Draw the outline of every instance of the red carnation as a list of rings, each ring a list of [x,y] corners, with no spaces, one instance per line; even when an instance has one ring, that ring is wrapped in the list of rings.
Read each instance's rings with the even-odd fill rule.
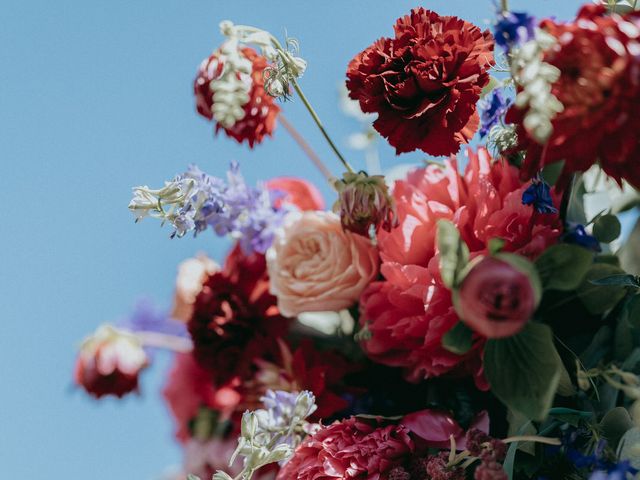
[[[286,332],[289,321],[280,315],[276,305],[276,298],[269,293],[269,284],[264,256],[256,253],[245,255],[237,245],[229,255],[222,270],[209,275],[195,301],[193,314],[188,323],[188,329],[194,344],[194,356],[201,366],[212,374],[215,385],[221,386],[236,376],[245,379],[249,377],[254,359],[265,355],[266,351],[277,351],[276,339]]]
[[[574,23],[556,23],[551,20],[542,21],[541,27],[556,38],[557,44],[546,53],[544,60],[558,68],[562,72],[551,91],[565,107],[553,120],[553,132],[546,145],[540,145],[528,136],[522,124],[525,111],[512,107],[505,118],[507,122],[516,123],[519,142],[518,149],[526,149],[526,156],[522,171],[523,178],[530,178],[545,165],[564,160],[563,174],[559,184],[566,184],[573,172],[586,170],[598,160],[605,172],[620,182],[623,177],[636,187],[640,187],[640,169],[637,164],[640,148],[637,132],[640,128],[640,118],[637,113],[640,108],[639,56],[640,52],[640,12],[632,12],[626,15],[607,15],[603,5],[587,5],[581,9]]]
[[[422,8],[416,8],[408,15],[396,21],[394,38],[382,38],[359,54],[350,63],[347,72],[347,87],[351,98],[359,101],[361,109],[367,113],[377,113],[379,118],[372,124],[380,134],[387,138],[398,154],[419,149],[434,156],[447,155],[457,152],[461,143],[466,143],[477,130],[479,123],[476,107],[482,88],[490,82],[488,70],[493,64],[493,39],[488,30],[483,32],[477,26],[453,16],[442,16]]]
[[[307,438],[296,450],[293,457],[285,464],[278,474],[277,480],[312,480],[324,478],[331,478],[337,480],[386,480],[394,467],[403,466],[415,448],[406,428],[401,425],[391,425],[383,426],[376,422],[352,417],[341,422],[337,422],[320,430],[312,436]]]
[[[107,326],[102,326],[92,335],[83,342],[76,362],[74,374],[76,384],[84,388],[86,392],[97,398],[109,395],[121,397],[130,392],[137,391],[139,374],[149,363],[147,356],[138,339],[130,333]]]
[[[393,191],[400,225],[388,233],[382,230],[378,234],[378,244],[382,261],[381,272],[386,279],[371,284],[360,297],[361,325],[369,331],[361,345],[371,359],[385,365],[403,367],[409,380],[416,381],[444,374],[474,374],[479,388],[488,387],[482,373],[481,355],[484,339],[478,337],[472,350],[464,355],[455,354],[442,347],[442,338],[459,320],[452,304],[451,292],[440,279],[436,246],[437,220],[446,218],[456,225],[474,257],[486,253],[489,240],[499,238],[505,240],[505,251],[516,252],[531,259],[536,257],[546,248],[558,240],[561,224],[557,214],[538,214],[533,207],[522,205],[522,195],[528,186],[518,181],[518,170],[502,161],[493,162],[485,148],[475,154],[469,150],[469,162],[463,175],[459,172],[454,158],[444,168],[434,164],[409,173],[406,180],[397,181]]]
[[[238,71],[233,73],[244,85],[249,84],[248,92],[240,92],[237,97],[240,104],[236,107],[243,110],[242,116],[230,125],[222,125],[216,121],[216,132],[222,129],[228,135],[240,143],[246,141],[252,149],[255,143],[261,143],[266,134],[271,136],[276,124],[276,118],[280,110],[272,97],[267,94],[264,88],[263,72],[267,65],[267,60],[251,48],[246,47],[232,53],[249,61],[252,65],[250,74]],[[196,105],[198,113],[209,120],[214,120],[216,110],[214,97],[216,92],[212,87],[212,81],[218,80],[225,71],[231,64],[225,54],[225,45],[202,62],[194,83],[194,91],[196,98]]]

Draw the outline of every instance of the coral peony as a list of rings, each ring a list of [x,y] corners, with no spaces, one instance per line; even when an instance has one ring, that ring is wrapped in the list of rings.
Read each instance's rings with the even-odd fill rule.
[[[540,286],[534,289],[534,282],[539,283],[538,277],[531,277],[506,261],[493,257],[486,257],[473,267],[463,281],[457,294],[456,309],[463,322],[476,332],[486,338],[499,338],[513,335],[520,331],[530,319],[537,306],[539,299]]]
[[[455,223],[473,256],[486,253],[489,240],[498,237],[505,241],[504,250],[535,258],[547,247],[555,242],[560,234],[561,222],[556,214],[539,214],[533,207],[522,205],[522,194],[529,187],[519,181],[517,169],[501,161],[493,162],[485,149],[479,149],[476,155],[468,149],[469,161],[464,174],[459,174],[455,158],[442,167],[433,165],[410,172],[405,180],[396,182],[393,193],[396,203],[400,225],[389,233],[381,230],[378,234],[379,248],[382,261],[381,271],[386,280],[372,283],[362,294],[360,323],[368,334],[363,336],[362,346],[372,360],[391,366],[403,367],[409,381],[447,374],[475,374],[477,386],[488,387],[482,375],[481,352],[483,341],[478,337],[472,350],[463,356],[453,353],[442,347],[442,336],[459,321],[452,304],[451,292],[441,283],[436,247],[436,222],[443,217]]]
[[[371,480],[386,479],[392,469],[405,463],[415,447],[406,428],[400,425],[390,425],[384,426],[375,421],[368,421],[352,417],[323,428],[303,442],[296,450],[293,456],[278,473],[277,480],[312,480],[326,478],[338,480]]]
[[[373,126],[400,153],[420,149],[431,155],[448,155],[458,151],[461,143],[466,143],[477,130],[479,122],[476,107],[482,88],[490,82],[488,70],[493,64],[493,39],[488,30],[483,32],[477,26],[456,17],[442,16],[422,8],[416,8],[408,15],[396,21],[394,38],[382,38],[359,54],[350,63],[347,72],[347,87],[351,98],[359,101],[363,112],[379,114]]]
[[[640,144],[636,133],[640,125],[640,118],[637,114],[640,104],[640,84],[638,80],[638,55],[640,51],[640,11],[623,15],[607,15],[604,5],[587,5],[582,8],[574,23],[557,23],[546,19],[540,26],[555,37],[557,42],[545,55],[545,61],[561,70],[560,78],[553,84],[552,92],[565,107],[552,121],[553,131],[546,145],[540,145],[528,136],[522,123],[525,112],[512,106],[505,121],[517,124],[518,148],[527,150],[522,172],[523,178],[531,178],[543,165],[565,160],[560,185],[566,185],[573,172],[586,170],[598,160],[606,173],[619,181],[623,178],[640,188],[640,170],[635,162],[640,155]]]
[[[282,195],[281,199],[275,205],[276,208],[280,208],[280,203],[290,204],[303,211],[310,210],[320,210],[324,209],[324,201],[321,193],[313,184],[301,178],[289,177],[276,177],[266,182],[265,185],[268,190],[276,192]]]
[[[241,400],[240,394],[232,388],[227,386],[217,389],[213,384],[211,374],[200,366],[191,354],[180,353],[175,356],[173,366],[168,376],[162,393],[175,420],[176,426],[176,437],[184,443],[191,437],[189,425],[203,407],[219,411],[222,420],[229,418]]]
[[[188,323],[188,329],[194,343],[194,355],[202,367],[212,373],[216,385],[223,385],[234,377],[247,378],[254,359],[261,356],[270,349],[277,349],[276,338],[281,336],[286,332],[289,322],[279,314],[275,297],[269,293],[269,280],[266,273],[266,263],[263,255],[254,253],[247,256],[238,244],[230,253],[222,270],[208,276],[195,302],[193,314]]]
[[[149,364],[147,356],[139,340],[131,333],[106,325],[101,327],[92,335],[83,341],[76,363],[74,376],[76,384],[82,387],[91,395],[97,398],[107,395],[114,395],[118,397],[137,390],[139,373]]]
[[[317,311],[336,311],[350,307],[355,303],[363,290],[378,273],[378,254],[370,239],[343,230],[338,216],[330,212],[293,212],[287,215],[284,224],[267,253],[271,292],[278,297],[278,306],[283,315],[292,317],[304,312]]]
[[[277,116],[280,110],[273,98],[265,92],[263,73],[268,61],[251,48],[246,47],[239,50],[233,42],[228,42],[202,62],[194,83],[197,110],[203,117],[216,122],[216,132],[222,129],[229,136],[241,143],[246,141],[252,149],[255,143],[261,143],[266,134],[270,136],[275,128]]]

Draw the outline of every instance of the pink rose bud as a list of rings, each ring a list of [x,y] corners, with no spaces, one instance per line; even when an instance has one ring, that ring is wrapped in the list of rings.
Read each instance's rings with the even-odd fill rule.
[[[529,320],[533,314],[539,301],[539,295],[534,285],[538,280],[535,275],[529,275],[509,262],[493,257],[487,257],[482,260],[467,274],[455,296],[455,302],[456,310],[464,323],[468,325],[474,331],[487,338],[498,338],[511,336],[519,332]],[[515,255],[509,255],[525,263],[526,260]]]

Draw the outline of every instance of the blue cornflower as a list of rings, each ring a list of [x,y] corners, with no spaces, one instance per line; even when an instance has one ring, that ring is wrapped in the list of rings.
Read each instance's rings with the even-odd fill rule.
[[[553,203],[553,200],[550,193],[550,186],[543,180],[538,177],[533,179],[531,185],[523,192],[522,199],[522,204],[527,205],[532,205],[537,212],[545,214],[558,212]]]
[[[481,126],[479,133],[481,137],[485,137],[493,126],[499,124],[503,115],[504,115],[510,106],[511,100],[509,99],[505,99],[503,95],[503,89],[497,88],[492,91],[482,100],[477,104],[480,112]]]
[[[578,245],[584,248],[597,252],[601,252],[601,246],[599,241],[593,236],[587,233],[584,226],[580,224],[574,224],[569,226],[564,235],[563,240],[567,243]]]
[[[535,38],[535,18],[529,15],[525,12],[501,12],[494,26],[494,33],[495,43],[501,47],[507,52],[515,46],[519,46],[531,39]]]
[[[627,459],[605,469],[600,469],[593,472],[589,478],[589,480],[625,480],[629,478],[628,474],[634,475],[638,473],[638,470],[633,467]]]

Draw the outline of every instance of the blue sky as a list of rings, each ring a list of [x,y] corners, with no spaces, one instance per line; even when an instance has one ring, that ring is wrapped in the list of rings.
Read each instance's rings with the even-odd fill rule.
[[[180,462],[180,451],[173,442],[171,421],[158,394],[169,358],[161,356],[152,370],[144,375],[141,397],[95,402],[71,387],[71,373],[78,341],[102,322],[112,320],[127,312],[138,296],[148,294],[163,306],[169,304],[177,263],[201,250],[220,260],[229,244],[209,236],[169,240],[169,230],[150,220],[136,226],[127,208],[132,185],[158,185],[193,162],[209,173],[222,175],[231,159],[237,159],[249,181],[280,175],[299,175],[314,181],[331,201],[328,188],[282,128],[273,139],[250,151],[223,137],[213,138],[211,126],[196,115],[190,88],[197,65],[220,41],[217,24],[225,18],[297,37],[309,67],[300,84],[340,145],[358,125],[338,112],[337,87],[352,56],[379,37],[390,34],[393,21],[419,3],[403,0],[244,1],[198,0],[4,0],[0,22],[0,159],[2,224],[0,278],[0,478],[122,480],[156,479],[166,466]],[[432,0],[421,5],[484,25],[492,13],[490,0]],[[284,105],[286,114],[336,174],[339,167],[298,101]],[[511,1],[512,7],[566,19],[575,14],[579,1]],[[381,148],[383,166],[419,159],[419,154],[397,159],[389,148]],[[359,152],[346,151],[353,164],[363,166]]]

